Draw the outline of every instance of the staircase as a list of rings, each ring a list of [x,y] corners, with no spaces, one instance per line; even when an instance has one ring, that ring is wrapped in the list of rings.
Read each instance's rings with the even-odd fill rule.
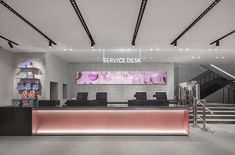
[[[225,86],[230,84],[233,83],[234,79],[223,72],[209,65],[205,65],[207,66],[202,66],[208,70],[204,72],[191,80],[189,81],[197,81],[197,82],[200,86],[200,98],[202,99],[215,92],[220,89],[225,87]]]
[[[210,114],[212,113],[206,112],[206,123],[211,124],[235,124],[235,104],[227,104],[211,103],[207,103],[206,106],[215,114],[213,115]],[[202,106],[198,105],[198,115],[202,117]],[[193,121],[193,114],[194,113],[190,112],[190,123],[194,122]],[[200,124],[202,123],[198,118],[198,123]]]

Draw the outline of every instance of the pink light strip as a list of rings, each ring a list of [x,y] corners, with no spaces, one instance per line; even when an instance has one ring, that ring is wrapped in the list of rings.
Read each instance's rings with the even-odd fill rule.
[[[32,131],[34,135],[100,135],[132,135],[130,134],[139,135],[188,135],[189,129],[189,115],[187,110],[146,110],[141,110],[33,110],[33,131]]]

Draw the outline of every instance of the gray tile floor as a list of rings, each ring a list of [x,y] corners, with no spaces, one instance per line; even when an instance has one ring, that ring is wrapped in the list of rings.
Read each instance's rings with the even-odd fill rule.
[[[197,128],[193,128],[191,127],[189,136],[43,136],[21,137],[0,137],[0,155],[235,155],[235,125],[210,125],[216,132],[213,134],[209,132],[204,132]]]

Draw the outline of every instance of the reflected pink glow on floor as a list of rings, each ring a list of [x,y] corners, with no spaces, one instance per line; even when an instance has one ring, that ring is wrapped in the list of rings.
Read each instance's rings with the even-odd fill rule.
[[[70,110],[33,110],[33,117],[32,121],[33,125],[32,131],[33,135],[100,135],[154,135],[188,135],[189,131],[189,114],[188,110],[178,110],[180,109],[172,110],[162,110],[158,109],[146,110],[145,109],[141,110],[117,110],[74,110],[68,109]]]

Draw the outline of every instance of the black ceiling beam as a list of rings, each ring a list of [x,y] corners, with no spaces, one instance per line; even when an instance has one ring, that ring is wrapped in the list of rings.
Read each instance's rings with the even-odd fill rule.
[[[143,16],[146,6],[147,2],[147,0],[142,0],[142,1],[140,9],[137,20],[133,36],[131,44],[133,45],[131,46],[135,46],[135,43],[139,29]]]
[[[235,33],[235,30],[229,33],[214,41],[210,43],[210,45],[215,44],[217,45],[215,46],[219,46],[220,45],[219,41],[225,38],[234,33]]]
[[[82,25],[86,32],[89,38],[91,43],[91,47],[93,47],[95,44],[94,40],[88,28],[84,19],[78,6],[75,0],[70,0],[71,3],[79,19],[82,24]]]
[[[177,41],[188,31],[199,21],[209,12],[212,8],[218,4],[221,0],[215,0],[208,8],[195,19],[182,33],[175,39],[173,40],[175,41],[171,42],[171,45],[177,46]]]
[[[15,42],[4,37],[0,35],[0,39],[1,38],[7,41],[9,46],[12,48],[14,47],[13,44],[18,45],[19,45],[19,44]]]
[[[44,37],[50,42],[55,45],[57,45],[56,43],[41,31],[35,26],[27,20],[15,10],[2,0],[0,0],[0,3],[10,11],[23,21],[31,27],[40,34]]]

